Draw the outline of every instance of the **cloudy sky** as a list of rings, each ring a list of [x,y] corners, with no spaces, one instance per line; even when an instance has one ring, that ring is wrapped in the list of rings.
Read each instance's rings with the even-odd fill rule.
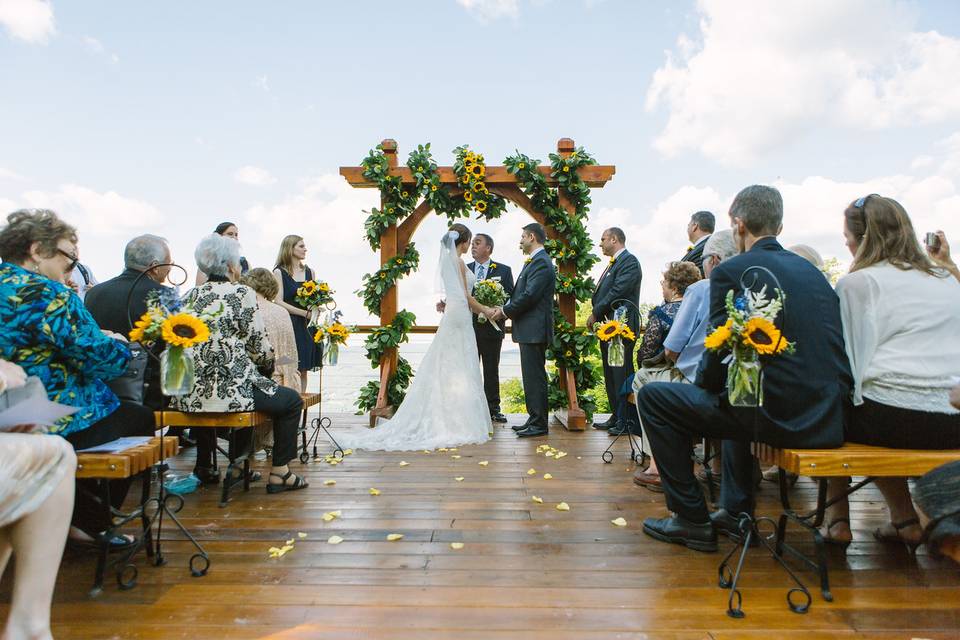
[[[596,240],[606,226],[622,226],[644,269],[643,300],[657,301],[660,269],[685,252],[685,224],[695,209],[712,209],[727,227],[726,209],[737,190],[751,183],[775,184],[785,196],[785,243],[808,242],[826,255],[846,260],[841,235],[842,210],[849,201],[873,191],[900,199],[920,232],[942,228],[960,245],[960,12],[957,2],[863,0],[640,2],[625,0],[462,0],[270,3],[249,1],[163,2],[0,0],[0,78],[6,94],[0,104],[0,212],[26,206],[54,208],[80,228],[82,258],[102,280],[121,270],[123,243],[136,233],[153,232],[170,238],[176,260],[192,268],[196,241],[223,219],[238,222],[245,254],[253,265],[272,267],[281,237],[292,232],[306,237],[311,265],[340,292],[338,299],[352,321],[368,320],[353,292],[379,261],[363,240],[363,210],[378,202],[375,191],[351,189],[338,175],[338,166],[355,165],[383,138],[396,138],[402,157],[419,143],[431,142],[440,164],[452,164],[452,148],[468,143],[493,165],[516,149],[545,161],[560,137],[572,137],[605,164],[617,165],[616,178],[595,194],[589,227]],[[400,304],[417,313],[422,323],[435,323],[432,285],[442,220],[434,215],[414,238],[423,255],[420,273],[402,283]],[[497,260],[519,266],[517,239],[527,216],[514,209],[493,225],[471,224],[497,239]]]

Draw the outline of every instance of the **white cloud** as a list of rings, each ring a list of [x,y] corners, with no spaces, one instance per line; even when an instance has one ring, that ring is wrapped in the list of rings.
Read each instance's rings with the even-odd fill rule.
[[[270,93],[270,88],[269,83],[267,75],[261,75],[256,78],[253,83],[253,86],[265,92]]]
[[[19,181],[24,181],[25,179],[23,176],[11,170],[1,167],[0,168],[0,180]]]
[[[106,56],[113,64],[119,63],[119,56],[116,54],[108,51],[101,41],[91,36],[83,36],[81,40],[88,51],[96,55]]]
[[[277,182],[276,178],[267,170],[256,166],[244,166],[236,171],[234,175],[235,181],[244,184],[261,187],[271,185]]]
[[[54,21],[53,8],[48,0],[0,0],[0,22],[7,31],[11,37],[30,43],[45,44],[56,31]]]
[[[102,236],[125,236],[162,221],[161,214],[153,205],[138,199],[123,196],[114,191],[98,192],[88,187],[72,184],[66,184],[51,192],[36,190],[28,191],[22,194],[20,206],[52,209],[79,229],[82,234],[92,234]]]
[[[463,7],[472,15],[476,18],[484,22],[490,21],[505,17],[516,19],[519,15],[519,0],[457,0],[458,4]]]
[[[667,108],[669,120],[653,146],[669,157],[690,149],[726,164],[741,165],[814,129],[830,125],[869,129],[942,122],[960,116],[960,84],[943,81],[960,73],[960,40],[934,32],[913,32],[911,16],[892,0],[875,1],[793,0],[786,2],[698,0],[699,34],[679,36],[675,51],[666,52],[666,63],[655,72],[647,93],[646,109]]]

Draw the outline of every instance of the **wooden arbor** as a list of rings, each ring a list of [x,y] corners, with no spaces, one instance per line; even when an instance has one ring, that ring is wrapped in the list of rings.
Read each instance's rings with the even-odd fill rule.
[[[564,241],[547,222],[543,212],[536,210],[527,196],[518,185],[516,178],[503,166],[486,166],[485,183],[489,191],[500,196],[516,205],[545,227],[549,238]],[[387,228],[381,237],[381,265],[405,251],[416,230],[433,208],[423,200],[406,219]],[[568,430],[584,430],[586,425],[585,414],[578,404],[574,379],[571,372],[561,369],[559,378],[568,399],[568,409],[559,411],[555,416]],[[376,407],[370,414],[371,427],[378,417],[390,417],[394,409],[387,404],[388,381],[397,367],[398,355],[396,347],[386,351],[380,362],[380,387]],[[384,139],[381,148],[389,163],[390,175],[400,177],[404,184],[415,184],[415,179],[409,167],[399,166],[396,140]],[[603,187],[615,173],[615,166],[592,165],[581,167],[579,175],[590,188]],[[383,297],[380,310],[380,326],[390,325],[398,312],[398,293],[395,285]],[[340,167],[340,174],[355,188],[377,188],[377,184],[363,176],[364,167]],[[559,309],[568,322],[575,323],[577,301],[572,294],[559,294]],[[437,170],[443,185],[455,194],[461,191],[453,166],[444,166]],[[557,143],[557,154],[567,158],[575,149],[574,140],[562,137]],[[560,188],[558,192],[560,206],[571,216],[575,216],[575,208]],[[551,187],[556,188],[559,183],[550,176],[551,169],[549,165],[537,168]],[[570,276],[575,275],[574,264],[561,263],[561,273]]]

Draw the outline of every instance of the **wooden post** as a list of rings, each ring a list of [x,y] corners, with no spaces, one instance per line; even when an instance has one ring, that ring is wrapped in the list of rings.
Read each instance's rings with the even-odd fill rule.
[[[370,413],[370,427],[375,426],[377,417],[391,417],[394,408],[388,405],[387,383],[391,375],[397,371],[398,351],[394,346],[385,350],[380,362],[381,384],[378,395],[376,408]],[[381,237],[381,247],[380,252],[381,266],[385,265],[388,261],[398,255],[398,230],[396,224],[392,224],[386,229]],[[397,285],[393,285],[383,296],[380,308],[380,326],[387,326],[395,319],[398,309],[398,296]],[[398,167],[397,148],[397,142],[392,139],[383,139],[381,147],[391,169]],[[381,210],[385,210],[386,202],[381,197]]]
[[[563,387],[568,399],[568,408],[564,410],[559,410],[556,415],[557,419],[570,431],[583,431],[586,427],[586,413],[579,407],[573,373],[561,367],[559,371],[559,383]],[[569,293],[559,295],[559,309],[566,321],[575,326],[577,301],[574,295]],[[569,138],[561,138],[558,142],[557,147],[558,155],[565,158],[570,156],[575,149],[575,142]],[[565,194],[562,188],[558,188],[559,205],[572,219],[576,214],[575,207]],[[568,262],[563,262],[560,268],[561,274],[567,276],[576,276],[575,264]]]

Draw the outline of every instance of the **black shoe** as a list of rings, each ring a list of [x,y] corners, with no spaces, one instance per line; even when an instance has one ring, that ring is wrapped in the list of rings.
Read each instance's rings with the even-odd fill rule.
[[[491,419],[493,423],[504,424],[508,422],[506,416],[499,412],[492,415]]]
[[[619,423],[613,427],[609,428],[607,431],[609,436],[620,436],[632,431],[629,426],[623,423]]]
[[[215,485],[220,483],[220,475],[217,469],[210,467],[201,467],[199,466],[194,468],[193,473],[200,481],[203,485]]]
[[[601,430],[607,430],[617,425],[617,421],[615,416],[612,416],[604,422],[594,422],[592,426],[596,429]]]
[[[740,520],[732,515],[725,509],[719,509],[709,514],[709,518],[717,532],[725,535],[731,540],[737,544],[742,540]],[[751,546],[757,546],[760,542],[755,536],[751,540]]]
[[[645,519],[643,525],[643,532],[660,541],[683,545],[690,549],[703,552],[716,552],[718,547],[716,531],[711,523],[698,524],[692,523],[678,516],[660,519],[650,518]]]
[[[526,429],[530,426],[529,425],[525,423],[523,424],[518,425],[514,425],[510,428],[516,432],[518,432]]]
[[[517,432],[518,437],[522,438],[543,436],[548,435],[548,427],[540,427],[531,425]]]

